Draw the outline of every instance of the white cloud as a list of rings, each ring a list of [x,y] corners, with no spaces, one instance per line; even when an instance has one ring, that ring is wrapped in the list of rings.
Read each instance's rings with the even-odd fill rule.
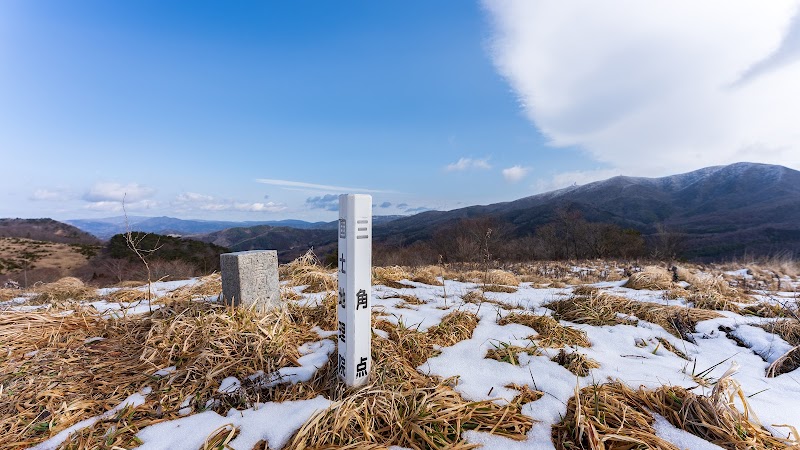
[[[189,192],[179,194],[175,199],[180,202],[190,202],[209,201],[214,200],[212,196],[197,193]]]
[[[68,192],[64,190],[54,189],[37,189],[31,195],[29,199],[33,201],[65,201],[71,199],[72,195]]]
[[[375,193],[397,193],[392,191],[381,190],[360,188],[336,186],[284,180],[272,179],[256,179],[255,181],[259,183],[278,186],[288,189],[297,188],[301,188],[304,190],[308,190],[328,192],[337,192],[341,193],[350,192]]]
[[[147,200],[142,200],[135,202],[128,202],[126,199],[124,210],[122,201],[103,201],[91,202],[84,206],[85,209],[94,211],[117,212],[128,211],[126,212],[135,211],[139,211],[152,209],[158,206],[157,201]]]
[[[267,202],[245,202],[229,199],[218,199],[210,195],[189,192],[185,192],[176,196],[173,206],[182,210],[187,211],[198,209],[204,211],[230,211],[253,212],[279,212],[287,209],[285,204],[271,201]]]
[[[581,146],[597,161],[636,175],[660,175],[739,161],[754,161],[800,167],[800,131],[796,118],[800,116],[800,17],[796,14],[800,0],[756,1],[631,0],[550,2],[525,0],[485,0],[485,5],[493,21],[492,53],[496,66],[514,88],[528,117],[554,146]]]
[[[457,162],[449,164],[445,167],[445,171],[464,171],[470,169],[491,169],[491,166],[488,162],[488,158],[481,159],[465,158],[460,158]]]
[[[123,202],[123,198],[126,203],[133,203],[150,197],[155,193],[154,189],[135,183],[131,183],[124,185],[113,182],[98,182],[83,196],[83,199],[89,202]]]
[[[564,172],[554,175],[548,179],[538,181],[534,187],[537,192],[546,192],[574,185],[582,185],[596,181],[604,180],[616,176],[620,175],[619,171],[615,169],[597,169],[599,170],[577,171]]]
[[[530,170],[529,168],[520,166],[521,165],[515,165],[515,166],[501,170],[505,179],[510,182],[518,182],[526,176]]]
[[[232,211],[255,212],[279,212],[287,209],[284,204],[271,202],[264,203],[260,202],[253,203],[226,201],[221,202],[215,202],[205,203],[198,206],[199,209],[207,211]]]

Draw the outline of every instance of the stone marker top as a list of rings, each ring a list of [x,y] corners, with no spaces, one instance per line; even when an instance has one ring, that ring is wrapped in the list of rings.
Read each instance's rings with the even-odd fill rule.
[[[238,305],[264,312],[275,309],[280,307],[280,288],[278,276],[277,251],[273,250],[254,250],[232,253],[221,254],[220,258],[223,301],[227,304]]]

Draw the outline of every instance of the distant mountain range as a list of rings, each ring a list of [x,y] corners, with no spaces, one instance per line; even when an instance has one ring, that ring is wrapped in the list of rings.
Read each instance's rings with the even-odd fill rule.
[[[438,233],[464,219],[483,218],[503,226],[510,239],[531,236],[540,226],[554,221],[561,211],[578,212],[586,221],[608,223],[637,230],[648,239],[665,230],[680,237],[684,243],[682,257],[701,259],[718,259],[786,253],[800,254],[800,172],[781,166],[750,163],[737,163],[732,165],[710,167],[683,174],[657,178],[619,176],[610,179],[536,195],[509,202],[469,207],[448,211],[429,211],[410,216],[374,217],[374,238],[376,243],[402,246],[429,241]],[[227,247],[235,251],[257,249],[277,249],[284,260],[297,256],[312,246],[319,255],[336,247],[336,222],[308,222],[296,220],[247,222],[184,220],[165,217],[128,217],[131,229],[162,234],[176,234]],[[125,219],[117,217],[97,220],[72,220],[68,223],[103,238],[125,231]]]
[[[211,233],[225,229],[260,226],[283,227],[305,230],[332,230],[336,228],[336,221],[328,222],[310,222],[299,220],[255,221],[219,221],[179,219],[165,216],[155,217],[129,216],[127,219],[123,216],[98,219],[80,219],[66,220],[65,222],[81,229],[101,239],[108,239],[114,235],[128,231],[128,227],[133,231],[140,231],[168,235],[177,235],[184,236]],[[403,216],[376,216],[375,223],[385,223]]]
[[[658,178],[617,176],[610,179],[536,195],[509,202],[482,206],[473,206],[445,212],[431,211],[396,220],[377,228],[374,233],[376,240],[401,237],[401,245],[430,238],[437,229],[465,218],[490,218],[510,226],[516,236],[530,235],[538,226],[553,221],[558,210],[579,211],[587,221],[611,223],[641,231],[645,235],[655,234],[659,226],[684,238],[684,256],[691,258],[725,258],[794,252],[800,253],[800,172],[781,166],[750,163],[737,163],[732,165],[710,167],[683,174]]]

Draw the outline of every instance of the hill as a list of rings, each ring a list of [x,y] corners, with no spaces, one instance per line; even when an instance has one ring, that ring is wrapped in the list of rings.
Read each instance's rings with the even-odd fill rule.
[[[335,249],[338,243],[335,229],[298,229],[286,227],[275,227],[267,225],[261,225],[252,227],[238,227],[192,237],[196,239],[226,247],[234,251],[243,251],[261,249],[273,249],[278,251],[279,262],[287,262],[296,258],[312,248],[320,256],[331,252],[335,253]]]
[[[565,211],[576,214],[589,222],[600,222],[637,230],[652,243],[667,234],[681,241],[682,255],[688,258],[726,258],[774,254],[782,252],[800,252],[800,172],[781,166],[750,163],[739,163],[731,165],[711,167],[683,174],[659,178],[651,178],[619,176],[610,179],[536,195],[510,202],[481,206],[473,206],[445,212],[431,211],[396,220],[375,229],[376,240],[406,246],[416,242],[431,242],[437,232],[469,219],[489,219],[497,227],[505,228],[509,239],[533,236],[537,229],[546,224],[556,222]]]
[[[74,226],[47,218],[33,219],[6,218],[0,220],[0,237],[9,237],[68,244],[98,245],[100,242],[97,238],[81,230]]]

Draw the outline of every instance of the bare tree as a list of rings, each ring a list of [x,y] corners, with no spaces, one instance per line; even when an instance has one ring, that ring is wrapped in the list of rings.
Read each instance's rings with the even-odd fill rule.
[[[134,252],[144,265],[147,273],[147,279],[148,285],[147,298],[148,302],[152,300],[153,295],[152,286],[152,273],[147,258],[161,247],[158,242],[154,245],[152,249],[145,249],[142,245],[142,243],[148,235],[148,233],[135,233],[131,231],[126,209],[125,208],[125,200],[126,194],[124,194],[122,204],[125,220],[126,232],[125,236],[127,245],[130,250]]]

